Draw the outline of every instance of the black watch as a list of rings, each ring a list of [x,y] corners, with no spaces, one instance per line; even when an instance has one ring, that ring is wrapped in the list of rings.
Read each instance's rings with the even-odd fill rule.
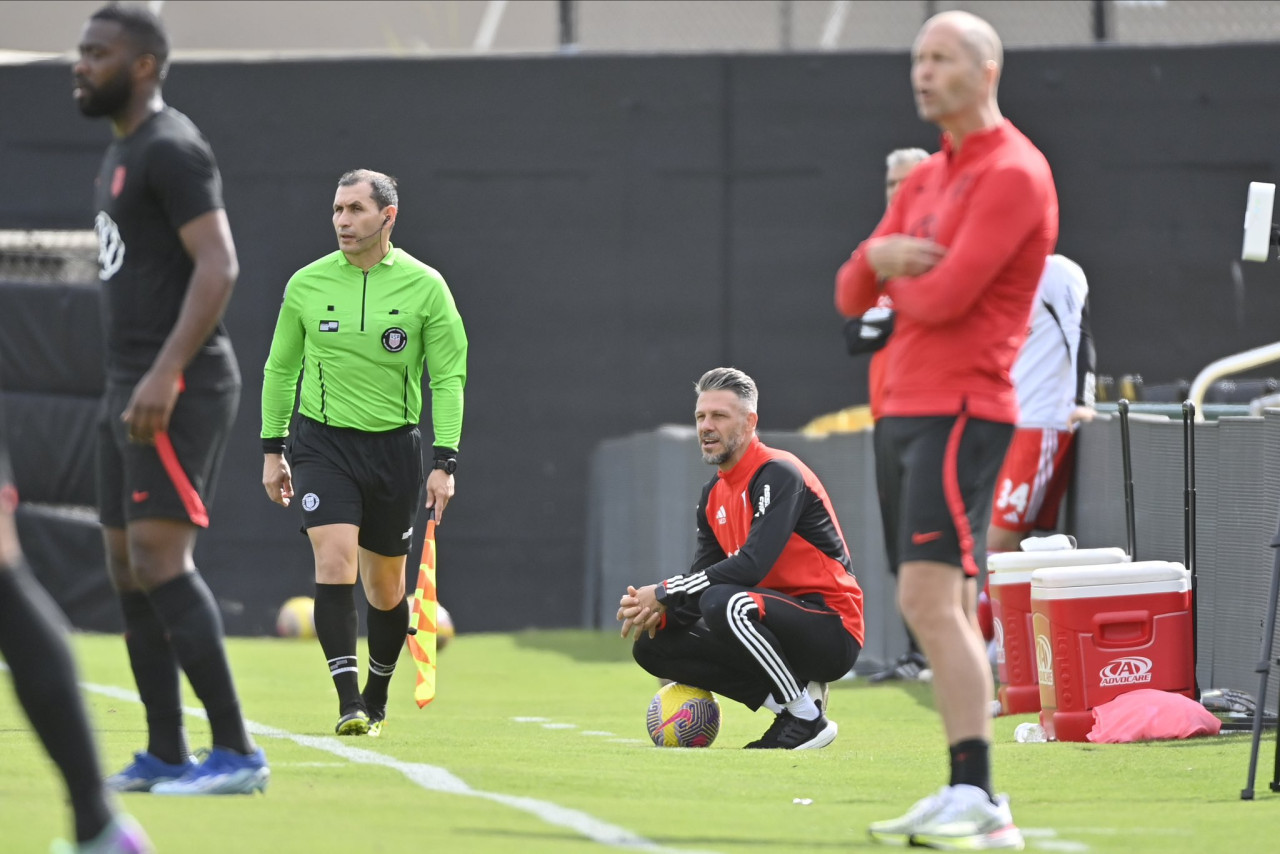
[[[432,466],[433,469],[443,469],[447,474],[452,475],[456,472],[457,466],[457,458],[446,458],[444,459],[434,459]]]

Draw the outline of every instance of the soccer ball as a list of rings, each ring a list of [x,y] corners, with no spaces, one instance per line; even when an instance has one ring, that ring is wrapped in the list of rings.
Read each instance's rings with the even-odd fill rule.
[[[450,614],[442,605],[437,602],[436,609],[436,649],[439,653],[449,644],[456,634],[455,628]],[[414,623],[413,596],[409,596],[405,598],[409,605],[409,623],[411,631]]]
[[[442,651],[455,636],[455,628],[450,614],[443,606],[437,603],[437,616],[436,621],[437,631],[436,646],[437,652]]]
[[[277,634],[282,637],[293,638],[315,638],[314,615],[314,601],[311,597],[297,596],[289,599],[282,605],[278,613],[276,625]]]
[[[654,744],[660,747],[706,747],[712,745],[720,729],[721,715],[719,704],[712,693],[703,689],[677,683],[672,683],[663,686],[652,699],[647,712],[647,727]]]

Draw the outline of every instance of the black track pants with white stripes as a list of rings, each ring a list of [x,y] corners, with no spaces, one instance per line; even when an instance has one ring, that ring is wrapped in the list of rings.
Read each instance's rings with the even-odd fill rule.
[[[650,639],[646,632],[634,643],[633,656],[641,668],[658,677],[710,690],[757,710],[770,693],[782,704],[797,698],[809,680],[834,681],[852,669],[861,646],[845,629],[838,613],[825,606],[817,595],[807,602],[769,589],[714,584],[701,594],[699,603],[703,617],[690,626],[669,626]]]

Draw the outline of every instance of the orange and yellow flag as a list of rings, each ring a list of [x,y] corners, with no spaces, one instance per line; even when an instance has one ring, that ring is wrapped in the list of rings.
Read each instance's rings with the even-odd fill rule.
[[[412,599],[408,645],[416,665],[417,674],[414,696],[419,708],[423,708],[434,699],[436,691],[437,651],[437,616],[435,514],[433,509],[429,516],[424,539],[419,573],[415,591]]]

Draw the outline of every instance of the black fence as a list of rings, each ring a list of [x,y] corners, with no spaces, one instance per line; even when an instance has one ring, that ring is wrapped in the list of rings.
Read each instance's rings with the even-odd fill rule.
[[[258,428],[260,375],[284,282],[294,270],[334,247],[328,212],[338,174],[359,166],[389,171],[402,181],[397,244],[441,270],[452,286],[473,343],[457,497],[440,530],[440,594],[463,630],[569,625],[580,622],[589,459],[600,440],[691,417],[693,380],[709,367],[732,363],[755,375],[762,390],[761,426],[785,430],[865,398],[865,363],[844,357],[832,300],[833,272],[880,216],[884,154],[894,147],[936,145],[936,132],[913,115],[905,54],[765,56],[603,57],[177,64],[166,97],[200,124],[218,155],[243,272],[227,319],[246,377],[244,397],[208,531],[197,555],[236,633],[264,632],[284,598],[311,590],[311,557],[294,513],[269,504],[261,491]],[[1229,46],[1212,48],[1010,51],[1001,92],[1003,110],[1045,151],[1056,172],[1062,211],[1061,249],[1089,273],[1101,371],[1174,380],[1227,353],[1273,341],[1280,300],[1272,268],[1250,267],[1233,278],[1247,182],[1277,180],[1280,92],[1258,69],[1277,64],[1280,46]],[[0,228],[88,228],[92,181],[110,129],[75,112],[65,63],[0,67],[0,152],[6,191],[0,198]],[[84,319],[52,320],[44,334],[69,346],[96,336]],[[37,370],[21,350],[9,373]],[[653,495],[647,500],[686,502],[690,496]],[[87,556],[74,569],[99,573]],[[81,453],[77,437],[58,442]]]

